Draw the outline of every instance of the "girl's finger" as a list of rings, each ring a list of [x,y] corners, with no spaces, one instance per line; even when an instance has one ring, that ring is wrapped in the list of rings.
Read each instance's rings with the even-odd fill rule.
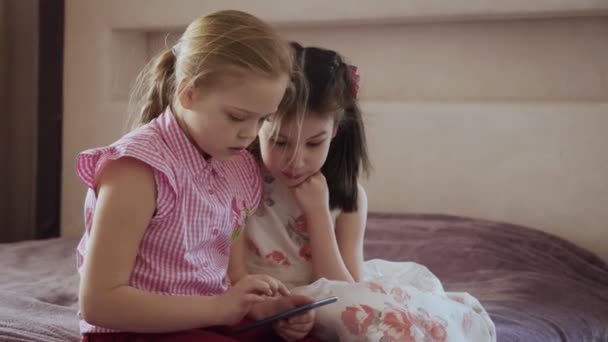
[[[290,295],[290,292],[288,288],[282,283],[281,282],[278,288],[278,291],[281,295],[286,296]]]
[[[289,318],[288,321],[289,324],[297,324],[306,323],[314,321],[314,316],[312,313],[312,311],[308,311],[308,312],[295,316]]]
[[[255,293],[268,295],[272,295],[272,290],[268,283],[258,279],[251,279],[253,280],[247,282],[244,286],[244,292],[247,293]]]
[[[284,339],[288,341],[292,341],[299,340],[303,338],[307,335],[307,332],[303,332],[297,331],[287,328],[283,328],[278,332],[280,336]]]
[[[263,302],[268,298],[262,295],[259,295],[251,293],[248,293],[244,295],[244,300],[249,303],[256,303]]]

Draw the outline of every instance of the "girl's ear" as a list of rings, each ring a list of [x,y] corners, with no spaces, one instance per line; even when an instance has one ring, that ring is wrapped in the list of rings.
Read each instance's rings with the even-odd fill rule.
[[[332,131],[332,140],[337,134],[337,132],[339,124],[335,119],[334,121]]]
[[[178,95],[179,95],[178,99],[182,108],[189,110],[193,110],[194,105],[195,101],[195,90],[192,85],[188,84],[185,79],[180,82],[179,88],[178,86],[179,91]]]

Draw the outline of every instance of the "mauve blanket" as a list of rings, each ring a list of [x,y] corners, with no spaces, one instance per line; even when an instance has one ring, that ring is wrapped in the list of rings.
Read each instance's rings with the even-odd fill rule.
[[[391,214],[370,214],[366,237],[366,258],[415,261],[425,265],[441,279],[447,291],[467,291],[480,300],[494,321],[497,329],[498,342],[520,341],[525,342],[580,341],[608,342],[608,266],[596,256],[566,241],[540,231],[510,224],[441,215]]]
[[[76,341],[80,339],[77,316],[77,297],[79,277],[76,268],[75,249],[78,241],[69,239],[51,239],[53,240],[29,241],[10,244],[0,244],[0,341],[34,341],[57,342]]]
[[[539,231],[509,224],[440,215],[396,214],[370,214],[366,236],[366,258],[380,258],[398,261],[414,261],[425,265],[439,277],[448,291],[468,291],[482,302],[496,324],[498,341],[548,342],[555,341],[608,341],[608,266],[592,254],[566,241]],[[75,270],[75,248],[78,240],[64,239],[0,244],[0,341],[78,341],[77,302],[78,275]]]

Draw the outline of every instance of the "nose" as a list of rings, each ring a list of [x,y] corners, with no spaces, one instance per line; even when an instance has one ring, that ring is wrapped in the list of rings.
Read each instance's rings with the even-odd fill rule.
[[[306,158],[305,151],[300,147],[295,150],[291,155],[290,153],[290,157],[288,161],[288,168],[294,170],[299,170],[303,168],[306,164]]]
[[[251,141],[255,139],[259,131],[260,127],[260,125],[256,122],[252,123],[248,123],[243,127],[239,130],[238,137],[241,139]]]

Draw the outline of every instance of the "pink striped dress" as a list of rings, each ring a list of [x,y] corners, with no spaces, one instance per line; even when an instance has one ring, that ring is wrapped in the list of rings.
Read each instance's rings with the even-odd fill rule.
[[[257,207],[261,198],[261,175],[257,164],[249,152],[243,152],[226,161],[205,160],[194,145],[186,137],[168,108],[164,113],[148,124],[128,134],[110,146],[84,151],[77,158],[77,173],[88,189],[84,211],[86,230],[77,249],[77,264],[80,273],[87,254],[87,243],[91,229],[96,203],[95,187],[97,175],[109,161],[124,157],[135,158],[149,165],[153,170],[157,193],[155,214],[144,234],[130,279],[130,285],[141,290],[164,294],[213,296],[225,292],[230,285],[227,273],[229,253],[231,241],[242,229],[247,218]],[[81,333],[108,332],[112,330],[90,325],[79,316]]]

